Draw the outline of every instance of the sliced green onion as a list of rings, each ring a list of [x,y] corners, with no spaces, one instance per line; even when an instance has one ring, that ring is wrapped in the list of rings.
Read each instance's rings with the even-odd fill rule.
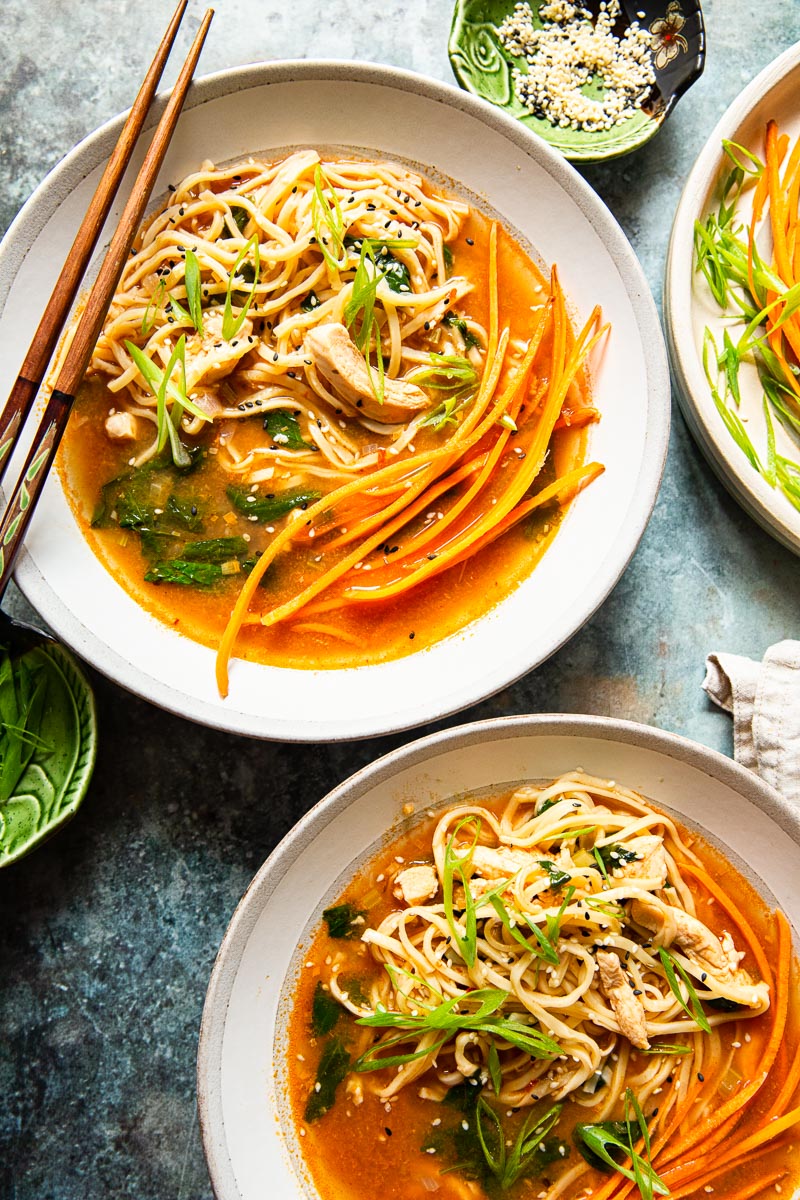
[[[190,248],[185,254],[185,285],[190,316],[195,329],[201,336],[203,332],[203,324],[201,296],[201,275],[199,263],[195,253]]]
[[[258,235],[254,234],[247,242],[240,252],[235,262],[229,277],[224,306],[222,333],[224,340],[231,341],[237,334],[241,328],[246,318],[254,297],[259,278],[260,268],[260,259]],[[239,314],[235,317],[233,313],[233,293],[235,289],[237,271],[252,249],[253,255],[254,276],[250,289],[240,310]]]

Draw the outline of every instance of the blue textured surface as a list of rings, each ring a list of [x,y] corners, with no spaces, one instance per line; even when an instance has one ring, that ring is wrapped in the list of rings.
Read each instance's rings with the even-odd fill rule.
[[[409,736],[347,746],[262,745],[202,730],[157,711],[98,678],[101,747],[95,778],[78,819],[56,839],[0,877],[0,1200],[86,1200],[109,1196],[156,1200],[210,1197],[195,1116],[194,1063],[202,1001],[213,958],[230,914],[257,866],[302,811],[348,774]],[[676,411],[666,476],[653,519],[629,569],[607,603],[574,640],[534,675],[450,722],[531,711],[591,712],[636,719],[682,733],[729,753],[729,719],[710,708],[700,688],[706,651],[719,648],[759,656],[772,641],[799,634],[800,564],[740,511],[709,471]],[[129,103],[171,7],[161,0],[3,0],[0,16],[0,228],[5,228],[38,181],[73,143]],[[669,229],[684,177],[713,125],[744,84],[800,35],[798,0],[718,0],[705,4],[709,49],[707,70],[653,142],[632,157],[583,172],[616,214],[631,239],[657,297],[660,292]],[[297,0],[282,6],[265,0],[221,0],[201,69],[209,71],[265,57],[348,57],[392,63],[452,81],[445,50],[451,10],[445,0],[356,4],[353,0]],[[201,12],[195,0],[177,49],[185,52]],[[12,593],[7,606],[21,613],[26,606]]]

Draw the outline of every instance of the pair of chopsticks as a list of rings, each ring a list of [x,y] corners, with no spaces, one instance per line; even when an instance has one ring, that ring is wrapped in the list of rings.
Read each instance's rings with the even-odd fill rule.
[[[213,16],[211,8],[206,13],[162,115],[91,292],[38,425],[32,445],[0,523],[0,598],[6,589],[16,556],[64,431],[76,391],[84,375],[175,128]],[[180,1],[145,78],[70,251],[0,419],[0,481],[43,380],[78,289],[134,149],[189,1]]]

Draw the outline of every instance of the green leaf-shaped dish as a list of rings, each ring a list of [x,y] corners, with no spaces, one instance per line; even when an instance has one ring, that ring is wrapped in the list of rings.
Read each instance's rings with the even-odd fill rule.
[[[96,721],[94,700],[90,684],[70,654],[55,642],[42,640],[11,654],[16,679],[20,670],[27,671],[42,685],[35,731],[26,733],[24,745],[31,754],[9,797],[0,800],[0,868],[19,859],[52,834],[74,815],[88,787],[96,756]]]
[[[643,107],[631,117],[607,130],[590,132],[556,126],[544,117],[532,115],[515,97],[511,73],[513,67],[525,70],[524,59],[512,56],[499,42],[498,28],[515,9],[515,0],[457,0],[448,47],[451,65],[461,87],[503,109],[573,161],[586,162],[616,157],[634,150],[654,136],[683,93],[702,74],[705,57],[705,33],[699,0],[622,0],[621,7],[624,14],[614,31],[619,37],[634,20],[653,33],[655,83]],[[545,0],[529,0],[535,27],[542,25],[537,14]],[[599,99],[603,89],[594,83],[587,94]],[[598,0],[583,0],[585,7],[597,12]]]

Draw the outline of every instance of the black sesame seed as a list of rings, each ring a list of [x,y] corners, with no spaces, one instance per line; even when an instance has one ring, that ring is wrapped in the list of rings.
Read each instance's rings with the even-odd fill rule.
[[[415,631],[414,633],[413,631],[409,633],[409,640],[413,640],[415,637]]]
[[[697,1072],[697,1078],[700,1083],[704,1082],[705,1080],[704,1074],[701,1072]]]
[[[470,246],[474,246],[474,241],[473,239],[468,237],[467,239],[466,237],[466,244]]]

